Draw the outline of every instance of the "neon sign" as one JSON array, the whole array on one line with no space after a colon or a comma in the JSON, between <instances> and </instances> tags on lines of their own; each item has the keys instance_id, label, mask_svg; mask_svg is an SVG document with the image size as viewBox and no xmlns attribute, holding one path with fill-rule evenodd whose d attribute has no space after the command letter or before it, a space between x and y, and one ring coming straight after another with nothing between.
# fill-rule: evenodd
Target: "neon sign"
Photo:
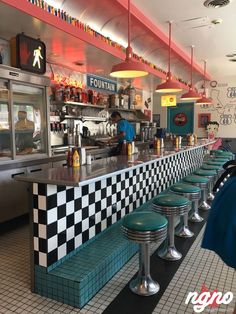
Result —
<instances>
[{"instance_id":1,"label":"neon sign","mask_svg":"<svg viewBox=\"0 0 236 314\"><path fill-rule=\"evenodd\" d=\"M57 73L55 74L54 74L52 79L55 83L66 86L70 86L77 87L83 89L84 85L83 81L77 80L71 77L67 77Z\"/></svg>"}]
</instances>

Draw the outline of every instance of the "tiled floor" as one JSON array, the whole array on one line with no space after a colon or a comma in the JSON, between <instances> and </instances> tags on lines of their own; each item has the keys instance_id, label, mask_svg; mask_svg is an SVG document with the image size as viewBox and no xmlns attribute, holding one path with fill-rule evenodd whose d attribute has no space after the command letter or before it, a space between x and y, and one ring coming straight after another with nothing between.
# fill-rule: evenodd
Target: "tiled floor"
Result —
<instances>
[{"instance_id":1,"label":"tiled floor","mask_svg":"<svg viewBox=\"0 0 236 314\"><path fill-rule=\"evenodd\" d=\"M29 259L29 254L28 227L23 227L0 236L0 313L8 314L13 313L86 313L102 313L103 311L124 287L137 270L138 264L138 260L137 255L132 258L120 272L116 274L108 284L81 310L41 297L30 292ZM194 313L191 305L185 306L184 301L189 291L197 291L199 292L203 283L211 290L216 288L220 291L232 291L236 297L236 271L225 266L215 254L200 248L202 233L201 232L160 300L153 313L171 314ZM223 306L211 309L210 313L232 313L233 309L233 304L227 307ZM155 245L152 249L152 252L156 249ZM209 313L208 309L202 313ZM133 313L131 308L130 313Z\"/></svg>"}]
</instances>

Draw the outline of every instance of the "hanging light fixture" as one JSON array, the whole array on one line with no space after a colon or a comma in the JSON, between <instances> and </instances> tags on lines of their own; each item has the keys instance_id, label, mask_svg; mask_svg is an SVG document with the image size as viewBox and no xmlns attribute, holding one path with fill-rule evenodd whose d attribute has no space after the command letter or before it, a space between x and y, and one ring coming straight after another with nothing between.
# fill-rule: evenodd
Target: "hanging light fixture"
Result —
<instances>
[{"instance_id":1,"label":"hanging light fixture","mask_svg":"<svg viewBox=\"0 0 236 314\"><path fill-rule=\"evenodd\" d=\"M212 102L213 102L211 98L206 97L206 60L204 60L204 84L203 86L204 90L201 98L196 101L196 104L212 104Z\"/></svg>"},{"instance_id":2,"label":"hanging light fixture","mask_svg":"<svg viewBox=\"0 0 236 314\"><path fill-rule=\"evenodd\" d=\"M197 100L201 98L201 96L198 92L194 91L193 86L193 50L194 46L191 46L191 83L190 81L189 91L181 96L181 100L184 100L193 101Z\"/></svg>"},{"instance_id":3,"label":"hanging light fixture","mask_svg":"<svg viewBox=\"0 0 236 314\"><path fill-rule=\"evenodd\" d=\"M133 55L131 46L130 41L131 43L131 39L130 32L131 34L130 27L130 21L131 17L130 10L130 0L128 0L128 46L126 49L126 57L125 61L113 66L111 71L110 76L120 78L133 78L140 77L148 75L148 73L145 64L138 62L133 59Z\"/></svg>"},{"instance_id":4,"label":"hanging light fixture","mask_svg":"<svg viewBox=\"0 0 236 314\"><path fill-rule=\"evenodd\" d=\"M169 54L168 67L168 71L166 77L166 82L163 83L157 86L155 92L160 93L176 93L182 91L182 89L179 83L173 81L172 75L170 71L171 53L171 26L172 22L169 22Z\"/></svg>"}]
</instances>

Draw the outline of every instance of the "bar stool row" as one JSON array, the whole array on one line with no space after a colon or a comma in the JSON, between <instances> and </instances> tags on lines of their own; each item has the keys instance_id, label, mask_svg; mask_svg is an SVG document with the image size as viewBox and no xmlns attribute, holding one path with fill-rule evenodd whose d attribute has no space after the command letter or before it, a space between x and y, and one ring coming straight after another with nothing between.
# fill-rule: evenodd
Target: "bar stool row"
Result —
<instances>
[{"instance_id":1,"label":"bar stool row","mask_svg":"<svg viewBox=\"0 0 236 314\"><path fill-rule=\"evenodd\" d=\"M130 282L129 286L132 291L138 295L147 296L155 294L160 290L159 284L152 279L150 273L150 242L162 242L157 251L158 256L163 259L170 261L175 261L181 259L182 255L175 247L175 235L184 238L191 238L195 234L189 229L188 221L195 223L201 223L204 219L199 215L199 210L209 210L210 206L207 202L213 200L212 188L215 182L224 170L222 167L224 163L233 158L231 153L220 151L211 151L211 155L205 159L200 169L195 170L193 174L186 177L180 182L171 186L169 190L154 198L150 207L151 210L136 211L123 217L122 230L125 237L130 240L140 244L139 255L139 271L137 277ZM176 217L180 217L180 222L175 230L175 221Z\"/></svg>"}]
</instances>

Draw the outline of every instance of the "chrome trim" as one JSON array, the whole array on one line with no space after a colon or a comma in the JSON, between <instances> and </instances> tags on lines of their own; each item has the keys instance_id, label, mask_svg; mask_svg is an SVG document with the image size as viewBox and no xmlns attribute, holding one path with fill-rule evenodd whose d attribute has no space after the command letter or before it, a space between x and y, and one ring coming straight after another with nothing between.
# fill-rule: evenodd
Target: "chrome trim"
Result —
<instances>
[{"instance_id":1,"label":"chrome trim","mask_svg":"<svg viewBox=\"0 0 236 314\"><path fill-rule=\"evenodd\" d=\"M152 204L151 209L152 207L152 210L158 213L163 214L166 216L181 215L183 215L190 210L191 206L191 204L186 205L182 206L170 207L158 205Z\"/></svg>"},{"instance_id":2,"label":"chrome trim","mask_svg":"<svg viewBox=\"0 0 236 314\"><path fill-rule=\"evenodd\" d=\"M142 243L157 242L162 241L166 238L167 232L167 226L155 231L146 231L142 232L129 229L123 226L122 227L122 231L124 236L128 239L134 241L138 243Z\"/></svg>"},{"instance_id":3,"label":"chrome trim","mask_svg":"<svg viewBox=\"0 0 236 314\"><path fill-rule=\"evenodd\" d=\"M46 76L39 75L26 72L23 71L17 68L12 67L3 65L0 65L0 77L3 78L23 83L28 83L36 85L46 86L50 86L50 78Z\"/></svg>"},{"instance_id":4,"label":"chrome trim","mask_svg":"<svg viewBox=\"0 0 236 314\"><path fill-rule=\"evenodd\" d=\"M170 186L170 191L171 193L183 196L187 198L191 201L198 200L201 198L201 191L193 193L186 193L186 192L184 193L178 192L171 190L171 188Z\"/></svg>"}]
</instances>

